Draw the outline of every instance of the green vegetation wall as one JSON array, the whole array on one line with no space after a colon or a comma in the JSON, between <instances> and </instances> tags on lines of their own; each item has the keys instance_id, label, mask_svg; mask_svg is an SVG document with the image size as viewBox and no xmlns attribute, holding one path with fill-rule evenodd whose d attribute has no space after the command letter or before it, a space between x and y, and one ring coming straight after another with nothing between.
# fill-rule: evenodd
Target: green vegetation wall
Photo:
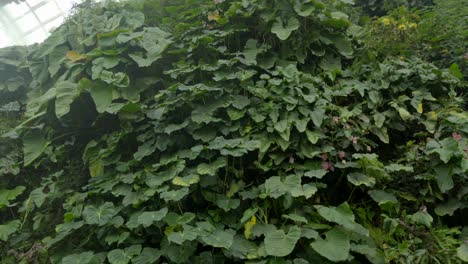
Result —
<instances>
[{"instance_id":1,"label":"green vegetation wall","mask_svg":"<svg viewBox=\"0 0 468 264\"><path fill-rule=\"evenodd\" d=\"M444 18L444 10L467 10L461 1L448 1L452 9L444 9L442 1L421 11L399 7L383 17L372 19L350 0L319 1L289 0L139 0L121 3L95 4L89 1L74 9L74 13L44 43L29 47L12 47L0 50L0 221L0 263L126 264L177 263L392 263L461 263L468 260L468 202L468 119L466 100L466 30L440 25L434 18ZM429 38L428 29L447 32L441 39ZM446 53L436 44L449 43L458 49Z\"/></svg>"}]
</instances>

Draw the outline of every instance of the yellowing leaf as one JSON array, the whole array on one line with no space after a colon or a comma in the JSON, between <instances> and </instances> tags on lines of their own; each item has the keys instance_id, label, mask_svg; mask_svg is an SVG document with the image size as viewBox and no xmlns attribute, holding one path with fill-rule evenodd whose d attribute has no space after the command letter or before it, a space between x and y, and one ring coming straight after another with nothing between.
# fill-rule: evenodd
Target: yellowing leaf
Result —
<instances>
[{"instance_id":1,"label":"yellowing leaf","mask_svg":"<svg viewBox=\"0 0 468 264\"><path fill-rule=\"evenodd\" d=\"M427 112L428 118L428 119L433 121L437 120L438 116L438 114L436 112L432 111L428 113Z\"/></svg>"},{"instance_id":2,"label":"yellowing leaf","mask_svg":"<svg viewBox=\"0 0 468 264\"><path fill-rule=\"evenodd\" d=\"M104 172L104 167L101 160L91 161L89 168L90 176L92 177L101 176Z\"/></svg>"},{"instance_id":3,"label":"yellowing leaf","mask_svg":"<svg viewBox=\"0 0 468 264\"><path fill-rule=\"evenodd\" d=\"M199 180L200 180L198 175L189 175L191 176L184 177L180 177L178 176L173 179L172 182L175 185L187 187L191 185L199 182Z\"/></svg>"},{"instance_id":4,"label":"yellowing leaf","mask_svg":"<svg viewBox=\"0 0 468 264\"><path fill-rule=\"evenodd\" d=\"M423 105L421 101L419 104L418 102L417 108L417 112L421 114L423 113Z\"/></svg>"},{"instance_id":5,"label":"yellowing leaf","mask_svg":"<svg viewBox=\"0 0 468 264\"><path fill-rule=\"evenodd\" d=\"M244 226L245 230L244 231L245 238L248 239L251 237L252 233L252 229L255 225L256 223L256 219L255 215L253 215L250 220Z\"/></svg>"},{"instance_id":6,"label":"yellowing leaf","mask_svg":"<svg viewBox=\"0 0 468 264\"><path fill-rule=\"evenodd\" d=\"M219 11L215 10L217 11L209 12L208 15L208 21L217 21L221 18L220 17Z\"/></svg>"},{"instance_id":7,"label":"yellowing leaf","mask_svg":"<svg viewBox=\"0 0 468 264\"><path fill-rule=\"evenodd\" d=\"M73 62L77 62L79 61L86 60L87 58L87 56L76 51L68 51L66 55L67 59Z\"/></svg>"},{"instance_id":8,"label":"yellowing leaf","mask_svg":"<svg viewBox=\"0 0 468 264\"><path fill-rule=\"evenodd\" d=\"M240 190L241 186L237 183L235 182L230 185L230 188L226 194L227 197L230 198L236 193Z\"/></svg>"}]
</instances>

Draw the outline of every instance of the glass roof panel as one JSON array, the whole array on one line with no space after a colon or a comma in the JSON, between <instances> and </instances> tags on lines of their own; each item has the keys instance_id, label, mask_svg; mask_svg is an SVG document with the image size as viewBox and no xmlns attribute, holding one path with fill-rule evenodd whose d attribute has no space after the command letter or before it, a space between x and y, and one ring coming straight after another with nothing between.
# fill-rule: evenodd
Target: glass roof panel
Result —
<instances>
[{"instance_id":1,"label":"glass roof panel","mask_svg":"<svg viewBox=\"0 0 468 264\"><path fill-rule=\"evenodd\" d=\"M27 0L19 3L13 2L3 6L0 5L0 48L11 45L29 45L34 43L43 41L47 36L51 30L59 26L74 4L81 2L83 0Z\"/></svg>"}]
</instances>

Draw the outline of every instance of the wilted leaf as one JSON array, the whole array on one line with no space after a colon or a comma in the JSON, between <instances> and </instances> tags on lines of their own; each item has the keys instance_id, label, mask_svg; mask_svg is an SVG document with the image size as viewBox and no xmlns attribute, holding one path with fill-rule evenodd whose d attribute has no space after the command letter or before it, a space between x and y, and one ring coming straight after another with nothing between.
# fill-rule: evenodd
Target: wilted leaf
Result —
<instances>
[{"instance_id":1,"label":"wilted leaf","mask_svg":"<svg viewBox=\"0 0 468 264\"><path fill-rule=\"evenodd\" d=\"M71 61L73 62L77 62L88 59L87 58L87 56L76 51L68 51L66 54L66 58Z\"/></svg>"},{"instance_id":2,"label":"wilted leaf","mask_svg":"<svg viewBox=\"0 0 468 264\"><path fill-rule=\"evenodd\" d=\"M256 218L254 214L250 219L251 220L246 223L245 222L244 229L244 235L246 239L249 239L251 237L252 233L252 228L255 226L256 222Z\"/></svg>"}]
</instances>

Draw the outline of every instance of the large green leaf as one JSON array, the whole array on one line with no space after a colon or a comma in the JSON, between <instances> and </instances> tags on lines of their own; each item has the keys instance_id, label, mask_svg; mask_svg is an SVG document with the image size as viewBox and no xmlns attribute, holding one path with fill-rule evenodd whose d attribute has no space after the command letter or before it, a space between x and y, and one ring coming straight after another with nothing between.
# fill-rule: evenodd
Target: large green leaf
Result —
<instances>
[{"instance_id":1,"label":"large green leaf","mask_svg":"<svg viewBox=\"0 0 468 264\"><path fill-rule=\"evenodd\" d=\"M468 243L464 242L457 248L457 255L462 261L467 262L468 262Z\"/></svg>"},{"instance_id":2,"label":"large green leaf","mask_svg":"<svg viewBox=\"0 0 468 264\"><path fill-rule=\"evenodd\" d=\"M353 231L362 235L367 236L369 235L369 231L359 224L355 223L355 219L354 215L349 206L347 202L346 202L337 207L327 207L319 205L315 206L319 214L327 220L338 224L342 226L349 231Z\"/></svg>"},{"instance_id":3,"label":"large green leaf","mask_svg":"<svg viewBox=\"0 0 468 264\"><path fill-rule=\"evenodd\" d=\"M138 224L140 224L144 227L146 228L150 226L155 222L161 221L166 215L168 211L168 208L163 208L163 209L156 211L146 211L141 214L138 218Z\"/></svg>"},{"instance_id":4,"label":"large green leaf","mask_svg":"<svg viewBox=\"0 0 468 264\"><path fill-rule=\"evenodd\" d=\"M368 187L372 187L374 186L376 182L375 178L370 177L362 173L358 173L356 172L354 173L349 173L347 177L349 182L356 186L363 185L367 186Z\"/></svg>"},{"instance_id":5,"label":"large green leaf","mask_svg":"<svg viewBox=\"0 0 468 264\"><path fill-rule=\"evenodd\" d=\"M294 197L298 197L303 196L309 198L316 193L317 189L315 185L309 184L305 185L301 185L301 176L297 174L293 175L289 175L283 178L277 176L271 177L265 181L265 191L268 196L275 198L277 198L288 193Z\"/></svg>"},{"instance_id":6,"label":"large green leaf","mask_svg":"<svg viewBox=\"0 0 468 264\"><path fill-rule=\"evenodd\" d=\"M117 214L117 210L111 202L107 202L97 207L90 205L86 206L83 211L83 217L87 224L95 224L101 226L106 224Z\"/></svg>"},{"instance_id":7,"label":"large green leaf","mask_svg":"<svg viewBox=\"0 0 468 264\"><path fill-rule=\"evenodd\" d=\"M189 192L189 189L187 188L180 188L182 189L168 191L161 193L161 198L165 200L166 202L169 201L179 201L183 199Z\"/></svg>"},{"instance_id":8,"label":"large green leaf","mask_svg":"<svg viewBox=\"0 0 468 264\"><path fill-rule=\"evenodd\" d=\"M2 225L0 225L0 240L5 241L7 241L9 236L17 231L21 223L19 220L14 220Z\"/></svg>"},{"instance_id":9,"label":"large green leaf","mask_svg":"<svg viewBox=\"0 0 468 264\"><path fill-rule=\"evenodd\" d=\"M288 39L292 32L298 29L300 25L298 20L294 17L291 17L285 22L284 23L281 17L277 17L277 18L273 24L271 30L272 33L276 34L276 35L280 40L284 40Z\"/></svg>"},{"instance_id":10,"label":"large green leaf","mask_svg":"<svg viewBox=\"0 0 468 264\"><path fill-rule=\"evenodd\" d=\"M218 247L228 249L230 248L233 242L235 231L231 229L224 230L220 229L216 229L211 233L210 234L205 236L201 236L201 240L205 243L209 245L214 247Z\"/></svg>"},{"instance_id":11,"label":"large green leaf","mask_svg":"<svg viewBox=\"0 0 468 264\"><path fill-rule=\"evenodd\" d=\"M28 166L29 165L40 156L51 142L47 140L45 136L41 131L37 130L33 130L29 132L23 137L23 142L24 148L23 146L24 158L24 166Z\"/></svg>"},{"instance_id":12,"label":"large green leaf","mask_svg":"<svg viewBox=\"0 0 468 264\"><path fill-rule=\"evenodd\" d=\"M142 249L141 245L135 245L122 249L115 249L107 253L107 258L110 264L127 264L136 256L140 255L140 253Z\"/></svg>"},{"instance_id":13,"label":"large green leaf","mask_svg":"<svg viewBox=\"0 0 468 264\"><path fill-rule=\"evenodd\" d=\"M348 233L343 230L339 228L333 228L333 229L325 233L326 239L319 238L318 236L317 240L311 243L311 247L319 254L328 259L334 262L344 261L348 259L350 255L349 256L350 246L350 241Z\"/></svg>"},{"instance_id":14,"label":"large green leaf","mask_svg":"<svg viewBox=\"0 0 468 264\"><path fill-rule=\"evenodd\" d=\"M96 110L100 113L102 113L107 110L107 108L111 105L113 98L113 87L103 82L93 82L92 83L89 88L89 91L93 99L96 106Z\"/></svg>"},{"instance_id":15,"label":"large green leaf","mask_svg":"<svg viewBox=\"0 0 468 264\"><path fill-rule=\"evenodd\" d=\"M69 255L63 258L61 263L64 264L90 264L94 256L94 253L90 251L88 251L86 252Z\"/></svg>"},{"instance_id":16,"label":"large green leaf","mask_svg":"<svg viewBox=\"0 0 468 264\"><path fill-rule=\"evenodd\" d=\"M163 52L167 49L172 42L170 38L170 34L156 27L147 27L141 32L137 32L128 34L126 33L121 34L117 39L120 43L125 43L131 40L135 39L140 47L144 49L146 53L136 52L129 55L138 65L140 67L147 67L162 57Z\"/></svg>"},{"instance_id":17,"label":"large green leaf","mask_svg":"<svg viewBox=\"0 0 468 264\"><path fill-rule=\"evenodd\" d=\"M196 228L189 225L183 225L183 229L182 231L172 232L167 236L168 241L178 244L182 244L186 241L192 241L196 239L200 233L200 231Z\"/></svg>"},{"instance_id":18,"label":"large green leaf","mask_svg":"<svg viewBox=\"0 0 468 264\"><path fill-rule=\"evenodd\" d=\"M443 194L450 190L454 187L454 184L452 176L452 167L448 165L440 165L433 168L436 174L436 180L440 190Z\"/></svg>"},{"instance_id":19,"label":"large green leaf","mask_svg":"<svg viewBox=\"0 0 468 264\"><path fill-rule=\"evenodd\" d=\"M16 199L16 197L23 193L26 188L23 186L18 186L15 188L10 190L6 189L0 189L0 209L3 207L8 206L10 201Z\"/></svg>"},{"instance_id":20,"label":"large green leaf","mask_svg":"<svg viewBox=\"0 0 468 264\"><path fill-rule=\"evenodd\" d=\"M282 257L289 255L293 250L295 246L301 235L301 231L298 227L292 226L287 234L282 230L276 230L273 232L267 233L264 240L265 244L265 249L268 255Z\"/></svg>"},{"instance_id":21,"label":"large green leaf","mask_svg":"<svg viewBox=\"0 0 468 264\"><path fill-rule=\"evenodd\" d=\"M54 87L56 91L55 108L55 112L58 118L60 118L69 113L71 104L73 103L75 99L79 96L81 92L78 85L75 83L67 81L64 81L59 83Z\"/></svg>"},{"instance_id":22,"label":"large green leaf","mask_svg":"<svg viewBox=\"0 0 468 264\"><path fill-rule=\"evenodd\" d=\"M132 261L133 264L152 264L156 262L160 257L162 253L161 252L160 250L152 248L147 247L146 246L138 256L133 258Z\"/></svg>"},{"instance_id":23,"label":"large green leaf","mask_svg":"<svg viewBox=\"0 0 468 264\"><path fill-rule=\"evenodd\" d=\"M398 201L396 197L392 194L384 191L382 190L370 190L368 192L372 199L378 203L379 205L387 203L398 203Z\"/></svg>"}]
</instances>

